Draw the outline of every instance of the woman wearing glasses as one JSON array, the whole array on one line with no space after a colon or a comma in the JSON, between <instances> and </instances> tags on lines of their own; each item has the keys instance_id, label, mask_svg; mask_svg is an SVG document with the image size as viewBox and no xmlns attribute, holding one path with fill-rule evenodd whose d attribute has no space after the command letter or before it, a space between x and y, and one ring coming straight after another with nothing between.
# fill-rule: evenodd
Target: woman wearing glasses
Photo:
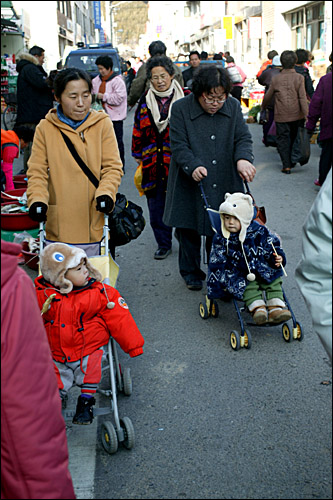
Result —
<instances>
[{"instance_id":1,"label":"woman wearing glasses","mask_svg":"<svg viewBox=\"0 0 333 500\"><path fill-rule=\"evenodd\" d=\"M171 109L175 102L185 96L180 84L174 79L174 66L170 58L163 56L154 56L148 60L146 65L147 77L150 82L150 89L144 93L139 102L135 115L132 142L132 155L138 163L142 162L142 187L147 198L150 217L150 222L158 247L154 255L154 259L164 259L171 253L172 241L172 228L165 225L162 220L165 204L166 188L171 154L169 134L169 122Z\"/></svg>"},{"instance_id":2,"label":"woman wearing glasses","mask_svg":"<svg viewBox=\"0 0 333 500\"><path fill-rule=\"evenodd\" d=\"M196 74L193 81L192 94L174 104L170 122L170 133L172 157L170 167L165 208L163 221L167 225L176 228L179 245L179 270L189 290L202 290L202 282L205 278L205 273L200 269L201 251L201 235L206 236L206 250L209 257L213 232L204 205L198 183L201 182L210 207L217 210L224 199L225 193L244 192L243 180L252 181L255 175L256 170L252 163L254 158L251 135L243 117L239 101L231 96L232 84L226 70L216 65L204 65Z\"/></svg>"}]
</instances>

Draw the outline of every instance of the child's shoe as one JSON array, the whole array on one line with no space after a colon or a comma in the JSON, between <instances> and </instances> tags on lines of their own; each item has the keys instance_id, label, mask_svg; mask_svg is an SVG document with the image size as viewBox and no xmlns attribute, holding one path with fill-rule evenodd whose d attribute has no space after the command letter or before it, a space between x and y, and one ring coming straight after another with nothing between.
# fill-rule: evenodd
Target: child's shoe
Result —
<instances>
[{"instance_id":1,"label":"child's shoe","mask_svg":"<svg viewBox=\"0 0 333 500\"><path fill-rule=\"evenodd\" d=\"M75 416L73 418L72 423L82 425L88 425L92 423L93 419L93 412L92 407L96 402L94 397L88 397L81 395L78 398Z\"/></svg>"},{"instance_id":2,"label":"child's shoe","mask_svg":"<svg viewBox=\"0 0 333 500\"><path fill-rule=\"evenodd\" d=\"M264 324L267 322L268 318L266 306L265 302L262 300L257 300L248 306L248 308L252 316L254 322L258 325Z\"/></svg>"},{"instance_id":3,"label":"child's shoe","mask_svg":"<svg viewBox=\"0 0 333 500\"><path fill-rule=\"evenodd\" d=\"M268 311L268 322L271 323L279 323L283 321L288 321L291 317L291 313L284 302L281 299L277 298L272 298L274 299L270 299L267 301Z\"/></svg>"}]
</instances>

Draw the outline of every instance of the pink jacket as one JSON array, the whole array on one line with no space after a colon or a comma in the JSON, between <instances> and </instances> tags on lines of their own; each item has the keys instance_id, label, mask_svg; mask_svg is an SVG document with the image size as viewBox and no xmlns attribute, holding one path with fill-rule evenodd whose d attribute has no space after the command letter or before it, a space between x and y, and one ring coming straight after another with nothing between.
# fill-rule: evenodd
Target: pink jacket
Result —
<instances>
[{"instance_id":1,"label":"pink jacket","mask_svg":"<svg viewBox=\"0 0 333 500\"><path fill-rule=\"evenodd\" d=\"M233 86L239 86L243 87L243 84L247 77L247 76L241 68L234 63L229 63L228 62L227 67L231 67L235 66L243 79L242 78L242 82L238 83L233 83Z\"/></svg>"},{"instance_id":2,"label":"pink jacket","mask_svg":"<svg viewBox=\"0 0 333 500\"><path fill-rule=\"evenodd\" d=\"M127 95L126 86L122 76L119 75L106 82L106 91L103 96L103 105L105 110L109 116L112 121L116 121L125 120L127 113ZM92 93L95 94L99 93L99 88L101 83L101 79L99 75L92 80Z\"/></svg>"},{"instance_id":3,"label":"pink jacket","mask_svg":"<svg viewBox=\"0 0 333 500\"><path fill-rule=\"evenodd\" d=\"M61 412L61 404L50 351L33 284L26 272L18 268L18 256L22 249L19 245L1 240L1 429L1 499L17 498L22 499L75 499L75 495L68 467L68 452L65 425Z\"/></svg>"}]
</instances>

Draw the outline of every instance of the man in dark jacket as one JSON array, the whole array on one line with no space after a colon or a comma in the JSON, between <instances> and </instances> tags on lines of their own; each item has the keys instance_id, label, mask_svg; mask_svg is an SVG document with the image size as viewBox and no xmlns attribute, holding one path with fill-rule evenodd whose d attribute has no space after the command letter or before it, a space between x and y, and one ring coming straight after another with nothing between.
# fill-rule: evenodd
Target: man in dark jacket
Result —
<instances>
[{"instance_id":1,"label":"man in dark jacket","mask_svg":"<svg viewBox=\"0 0 333 500\"><path fill-rule=\"evenodd\" d=\"M298 49L295 51L297 58L297 62L295 65L295 71L303 76L305 81L305 87L308 100L312 100L311 99L314 93L314 89L311 77L309 71L305 66L305 64L309 59L309 54L307 50L303 49Z\"/></svg>"},{"instance_id":2,"label":"man in dark jacket","mask_svg":"<svg viewBox=\"0 0 333 500\"><path fill-rule=\"evenodd\" d=\"M200 55L198 51L191 51L189 55L189 59L190 67L184 71L182 75L184 80L184 86L190 89L192 89L192 84L193 78L195 71L199 68L200 64Z\"/></svg>"},{"instance_id":3,"label":"man in dark jacket","mask_svg":"<svg viewBox=\"0 0 333 500\"><path fill-rule=\"evenodd\" d=\"M150 82L148 80L146 74L146 64L142 64L137 73L135 78L132 83L128 97L128 106L134 106L140 98L145 91L149 89ZM152 42L149 46L148 50L151 57L162 55L166 55L166 46L162 41L158 40ZM175 79L177 80L181 87L183 87L184 83L180 67L174 64L175 72Z\"/></svg>"},{"instance_id":4,"label":"man in dark jacket","mask_svg":"<svg viewBox=\"0 0 333 500\"><path fill-rule=\"evenodd\" d=\"M175 102L172 107L170 123L170 134L172 154L167 187L166 201L163 220L166 225L177 228L177 236L179 240L179 270L189 290L202 290L202 282L205 278L205 273L200 269L201 235L206 236L206 249L209 256L213 232L201 195L199 184L201 182L210 207L217 210L224 199L226 192L244 192L243 180L252 181L257 170L252 164L253 160L252 139L247 125L244 120L239 102L230 95L232 85L227 71L219 65L208 64L202 66L194 77L192 89L193 93Z\"/></svg>"},{"instance_id":5,"label":"man in dark jacket","mask_svg":"<svg viewBox=\"0 0 333 500\"><path fill-rule=\"evenodd\" d=\"M265 87L265 94L266 94L272 81L273 77L280 73L282 67L279 54L273 57L272 64L268 66L260 75L258 79L259 84ZM271 146L276 146L276 141L275 136L268 134L274 120L274 95L270 103L267 107L268 115L267 121L264 121L263 126L263 137L262 141L266 147Z\"/></svg>"},{"instance_id":6,"label":"man in dark jacket","mask_svg":"<svg viewBox=\"0 0 333 500\"><path fill-rule=\"evenodd\" d=\"M43 119L47 113L53 106L53 95L52 90L48 85L46 81L47 74L44 71L38 59L32 54L24 53L20 55L16 68L18 73L17 90L17 116L16 125L24 125L34 130L41 119ZM27 172L27 163L31 153L31 146L25 149L24 158L24 172Z\"/></svg>"}]
</instances>

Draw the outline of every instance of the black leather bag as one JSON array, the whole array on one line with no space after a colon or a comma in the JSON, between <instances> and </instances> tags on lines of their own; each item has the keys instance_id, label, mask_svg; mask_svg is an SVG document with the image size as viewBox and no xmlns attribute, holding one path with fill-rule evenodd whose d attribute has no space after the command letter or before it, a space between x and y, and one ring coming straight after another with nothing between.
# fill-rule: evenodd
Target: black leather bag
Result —
<instances>
[{"instance_id":1,"label":"black leather bag","mask_svg":"<svg viewBox=\"0 0 333 500\"><path fill-rule=\"evenodd\" d=\"M137 238L142 232L146 223L143 214L142 208L129 200L123 194L117 193L115 207L109 218L110 240L114 246L122 246Z\"/></svg>"}]
</instances>

